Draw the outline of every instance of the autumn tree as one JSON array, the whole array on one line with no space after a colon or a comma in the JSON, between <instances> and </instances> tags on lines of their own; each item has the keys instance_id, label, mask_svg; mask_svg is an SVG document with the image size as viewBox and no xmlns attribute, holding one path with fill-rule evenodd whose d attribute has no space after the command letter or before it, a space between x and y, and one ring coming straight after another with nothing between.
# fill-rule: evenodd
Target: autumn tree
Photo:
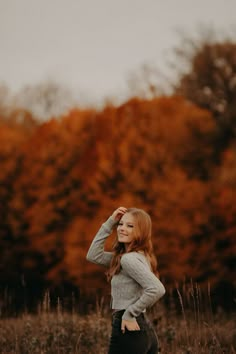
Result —
<instances>
[{"instance_id":1,"label":"autumn tree","mask_svg":"<svg viewBox=\"0 0 236 354\"><path fill-rule=\"evenodd\" d=\"M193 40L188 40L189 47L185 46L176 49L177 62L184 61L189 70L182 73L175 87L175 92L182 95L199 106L210 110L215 118L219 129L217 144L216 148L222 149L229 144L235 138L236 130L236 123L235 119L236 115L235 103L236 95L236 46L235 41L231 40L220 41L214 40L208 40L208 38L202 38L200 44Z\"/></svg>"},{"instance_id":2,"label":"autumn tree","mask_svg":"<svg viewBox=\"0 0 236 354\"><path fill-rule=\"evenodd\" d=\"M28 240L25 232L25 226L23 220L21 223L21 232L16 231L15 225L13 221L17 216L14 209L12 203L15 197L15 184L21 175L24 156L24 145L32 132L34 128L34 121L28 112L22 111L8 113L0 117L0 158L1 162L0 177L0 236L1 258L0 266L1 274L1 285L0 289L1 295L5 294L7 299L8 290L14 288L23 287L24 281L24 269L23 260L28 248ZM19 115L24 118L20 121L16 119ZM9 294L9 299L12 297Z\"/></svg>"},{"instance_id":3,"label":"autumn tree","mask_svg":"<svg viewBox=\"0 0 236 354\"><path fill-rule=\"evenodd\" d=\"M204 225L208 224L209 196L210 191L208 182L214 160L214 148L212 143L215 127L215 123L209 112L201 110L179 97L164 97L150 101L134 99L115 109L111 107L104 110L97 118L97 125L96 146L98 158L93 178L88 182L89 189L93 191L94 198L101 201L115 200L117 205L122 201L126 204L143 207L152 214L154 225L154 242L156 251L159 256L161 272L167 281L184 280L184 275L189 277L193 276L197 279L200 275L200 270L196 267L193 272L191 264L191 256L195 251L196 243L192 242L191 236L204 233ZM207 247L201 257L208 257L208 249ZM178 260L176 265L173 259Z\"/></svg>"},{"instance_id":4,"label":"autumn tree","mask_svg":"<svg viewBox=\"0 0 236 354\"><path fill-rule=\"evenodd\" d=\"M211 222L209 230L212 236L215 240L214 246L211 250L212 267L212 278L214 278L218 288L221 290L221 296L225 297L227 305L230 307L235 289L235 276L236 254L236 249L234 240L236 232L236 208L235 204L236 196L236 148L235 143L232 143L230 147L222 154L222 163L216 171L212 184L212 201L210 217Z\"/></svg>"},{"instance_id":5,"label":"autumn tree","mask_svg":"<svg viewBox=\"0 0 236 354\"><path fill-rule=\"evenodd\" d=\"M81 218L89 211L88 200L84 198L83 185L87 175L91 174L86 165L87 159L91 159L91 168L92 170L93 146L91 125L93 121L93 112L87 112L71 111L70 114L58 120L52 120L39 126L24 146L23 172L15 184L15 195L11 204L15 216L11 221L15 228L16 234L20 234L22 221L26 226L24 232L27 236L29 244L28 251L22 262L25 272L25 278L29 285L33 282L44 283L44 286L66 282L70 280L65 270L60 266L63 259L66 240L64 235L65 231L78 214Z\"/></svg>"},{"instance_id":6,"label":"autumn tree","mask_svg":"<svg viewBox=\"0 0 236 354\"><path fill-rule=\"evenodd\" d=\"M205 109L201 109L180 96L154 98L150 100L132 99L118 107L107 106L102 112L74 110L57 120L53 119L38 126L22 140L15 140L16 149L12 155L15 164L17 153L21 154L21 168L11 187L14 192L9 200L6 224L15 239L25 240L24 257L18 257L21 266L11 263L16 272L24 273L24 284L53 288L72 285L86 295L99 294L106 283L105 275L98 266L88 263L85 258L90 243L100 225L118 205L142 207L151 214L153 222L153 241L158 260L160 273L167 287L190 278L205 284L209 281L215 286L223 275L226 281L231 281L231 275L227 274L224 262L231 262L230 249L225 249L219 261L216 255L217 245L227 236L229 245L232 243L234 227L229 225L233 219L234 209L230 221L227 214L221 210L221 205L229 205L231 200L230 193L235 190L228 187L220 176L224 173L231 176L232 172L232 159L226 158L221 171L219 165L215 163L215 132L217 124L211 113ZM222 232L218 232L214 222L221 219ZM115 230L106 247L111 248L115 237ZM227 199L216 198L217 194L222 195L227 188ZM4 260L3 268L8 275L7 264ZM5 138L4 144L6 148L9 139ZM8 181L6 177L2 182L7 186ZM218 274L219 267L225 270ZM5 253L7 246L2 242ZM3 231L2 241L7 233ZM231 146L229 156L233 156ZM10 258L14 253L10 252Z\"/></svg>"}]
</instances>

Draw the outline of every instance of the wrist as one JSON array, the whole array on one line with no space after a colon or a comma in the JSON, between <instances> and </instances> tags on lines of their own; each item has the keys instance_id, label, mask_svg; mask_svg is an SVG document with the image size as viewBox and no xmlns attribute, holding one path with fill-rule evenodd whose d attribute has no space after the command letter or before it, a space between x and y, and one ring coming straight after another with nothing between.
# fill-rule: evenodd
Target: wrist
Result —
<instances>
[{"instance_id":1,"label":"wrist","mask_svg":"<svg viewBox=\"0 0 236 354\"><path fill-rule=\"evenodd\" d=\"M110 216L103 225L109 229L112 230L113 228L117 223L117 221L112 218L114 217Z\"/></svg>"}]
</instances>

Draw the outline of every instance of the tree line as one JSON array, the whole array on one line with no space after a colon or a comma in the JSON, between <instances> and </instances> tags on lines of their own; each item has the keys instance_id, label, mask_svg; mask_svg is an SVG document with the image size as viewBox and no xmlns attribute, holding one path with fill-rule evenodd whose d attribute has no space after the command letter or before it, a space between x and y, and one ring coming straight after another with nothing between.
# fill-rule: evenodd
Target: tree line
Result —
<instances>
[{"instance_id":1,"label":"tree line","mask_svg":"<svg viewBox=\"0 0 236 354\"><path fill-rule=\"evenodd\" d=\"M206 76L200 77L201 71L208 70L209 48L204 45L193 58L194 75L186 74L181 79L175 93L150 99L133 98L119 106L107 105L102 111L73 109L63 116L40 123L29 112L22 110L14 111L7 115L1 112L0 123L0 159L1 163L0 180L0 245L1 253L0 272L2 297L6 301L7 295L30 290L30 297L37 300L45 289L76 292L88 298L102 293L106 279L100 268L87 262L85 258L89 245L97 230L116 207L120 205L141 207L151 214L153 225L153 239L160 276L168 289L190 279L204 286L211 286L216 292L223 289L231 296L234 284L236 215L236 171L235 114L232 97L235 97L236 87L230 80L230 90L225 81L225 111L215 112L215 107L209 99L209 92L222 95L222 91L212 84L213 72L209 73L209 82L205 82ZM218 44L210 48L218 56L227 53L234 63L233 74L235 74L235 46L228 43L221 46ZM223 70L223 66L217 64L213 70ZM114 235L108 241L108 247L112 246ZM200 96L201 89L208 94Z\"/></svg>"}]
</instances>

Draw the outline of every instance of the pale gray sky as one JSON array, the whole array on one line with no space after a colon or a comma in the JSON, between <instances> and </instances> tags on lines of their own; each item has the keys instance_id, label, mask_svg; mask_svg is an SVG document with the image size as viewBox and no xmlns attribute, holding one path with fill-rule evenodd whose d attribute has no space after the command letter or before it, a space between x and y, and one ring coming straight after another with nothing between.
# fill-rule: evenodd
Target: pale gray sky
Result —
<instances>
[{"instance_id":1,"label":"pale gray sky","mask_svg":"<svg viewBox=\"0 0 236 354\"><path fill-rule=\"evenodd\" d=\"M0 46L1 50L0 67L0 84L5 84L15 93L27 84L36 84L49 79L55 80L76 92L86 92L93 100L102 100L107 97L124 93L127 87L127 78L130 73L139 69L144 63L151 63L164 71L169 51L177 44L179 37L176 32L176 28L182 28L192 36L200 24L212 26L217 30L229 30L235 25L236 13L236 0L230 0L85 0L0 0Z\"/></svg>"}]
</instances>

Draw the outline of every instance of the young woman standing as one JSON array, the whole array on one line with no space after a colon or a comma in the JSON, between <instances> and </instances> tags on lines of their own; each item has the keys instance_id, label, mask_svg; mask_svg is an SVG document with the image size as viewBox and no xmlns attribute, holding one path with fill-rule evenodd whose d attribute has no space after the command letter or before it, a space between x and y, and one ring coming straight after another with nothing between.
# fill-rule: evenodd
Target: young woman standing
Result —
<instances>
[{"instance_id":1,"label":"young woman standing","mask_svg":"<svg viewBox=\"0 0 236 354\"><path fill-rule=\"evenodd\" d=\"M112 310L113 308L112 323L112 330L108 354L158 354L158 343L156 334L152 324L148 319L146 313L146 309L150 307L160 299L165 293L165 288L156 275L156 260L153 251L151 236L151 218L143 209L118 207L98 231L91 245L87 254L87 259L94 263L102 265L108 268L107 275L111 282ZM115 226L117 226L117 238L112 252L108 252L104 251L104 246L106 239L111 233Z\"/></svg>"}]
</instances>

